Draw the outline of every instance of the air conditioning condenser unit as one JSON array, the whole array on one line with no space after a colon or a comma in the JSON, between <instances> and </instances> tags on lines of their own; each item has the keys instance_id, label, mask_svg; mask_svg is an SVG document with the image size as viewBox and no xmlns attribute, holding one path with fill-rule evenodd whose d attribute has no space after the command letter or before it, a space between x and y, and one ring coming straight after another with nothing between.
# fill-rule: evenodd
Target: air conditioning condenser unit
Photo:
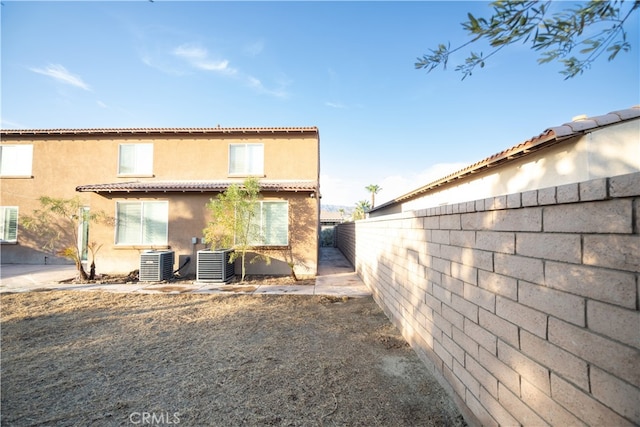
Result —
<instances>
[{"instance_id":1,"label":"air conditioning condenser unit","mask_svg":"<svg viewBox=\"0 0 640 427\"><path fill-rule=\"evenodd\" d=\"M196 282L204 282L225 283L230 281L235 275L235 268L234 264L229 262L233 250L199 250L197 254Z\"/></svg>"},{"instance_id":2,"label":"air conditioning condenser unit","mask_svg":"<svg viewBox=\"0 0 640 427\"><path fill-rule=\"evenodd\" d=\"M149 251L142 253L140 258L139 281L150 282L168 280L173 277L174 251Z\"/></svg>"}]
</instances>

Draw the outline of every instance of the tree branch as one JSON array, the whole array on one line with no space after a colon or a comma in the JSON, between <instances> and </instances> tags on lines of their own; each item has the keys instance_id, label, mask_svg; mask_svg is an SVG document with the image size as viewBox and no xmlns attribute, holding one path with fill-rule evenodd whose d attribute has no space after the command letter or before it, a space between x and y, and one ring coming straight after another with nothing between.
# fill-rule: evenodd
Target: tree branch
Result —
<instances>
[{"instance_id":1,"label":"tree branch","mask_svg":"<svg viewBox=\"0 0 640 427\"><path fill-rule=\"evenodd\" d=\"M463 64L457 66L455 70L463 73L463 81L477 66L484 67L485 61L503 48L516 42L531 43L531 49L543 52L538 60L540 64L557 60L563 64L564 68L561 72L567 79L582 73L605 52L611 52L607 60L612 61L620 51L629 51L631 47L627 41L624 27L629 17L640 8L640 0L634 0L622 18L624 0L606 1L591 1L579 7L564 9L547 17L550 1L515 1L496 1L492 3L493 14L489 19L477 18L469 13L467 21L462 23L463 28L472 36L471 40L453 49L449 45L442 44L416 60L415 67L430 72L441 65L445 70L452 54L482 39L486 40L492 49L486 57L481 53L471 52ZM592 36L580 38L586 30L611 23L614 25L598 31ZM578 54L587 56L581 59L575 56L568 56L579 46L585 47Z\"/></svg>"}]
</instances>

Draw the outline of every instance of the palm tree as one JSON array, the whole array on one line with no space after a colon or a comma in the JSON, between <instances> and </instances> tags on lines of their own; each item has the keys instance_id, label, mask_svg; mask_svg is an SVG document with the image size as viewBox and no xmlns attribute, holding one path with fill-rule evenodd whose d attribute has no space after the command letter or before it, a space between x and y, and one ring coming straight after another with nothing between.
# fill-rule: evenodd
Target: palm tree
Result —
<instances>
[{"instance_id":1,"label":"palm tree","mask_svg":"<svg viewBox=\"0 0 640 427\"><path fill-rule=\"evenodd\" d=\"M370 203L366 200L362 200L358 202L357 201L355 209L352 215L354 220L364 219L365 218L365 214L371 209L371 207Z\"/></svg>"},{"instance_id":2,"label":"palm tree","mask_svg":"<svg viewBox=\"0 0 640 427\"><path fill-rule=\"evenodd\" d=\"M382 188L378 185L372 184L364 188L371 193L371 208L372 210L375 206L375 194L376 194L382 190Z\"/></svg>"}]
</instances>

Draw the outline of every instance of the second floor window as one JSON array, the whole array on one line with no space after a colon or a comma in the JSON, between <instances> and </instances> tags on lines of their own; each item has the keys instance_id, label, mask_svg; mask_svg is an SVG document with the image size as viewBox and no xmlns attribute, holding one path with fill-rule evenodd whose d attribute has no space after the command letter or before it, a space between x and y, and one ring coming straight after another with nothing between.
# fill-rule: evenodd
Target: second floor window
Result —
<instances>
[{"instance_id":1,"label":"second floor window","mask_svg":"<svg viewBox=\"0 0 640 427\"><path fill-rule=\"evenodd\" d=\"M253 143L251 144L231 144L229 147L229 175L254 176L264 176L264 144Z\"/></svg>"},{"instance_id":2,"label":"second floor window","mask_svg":"<svg viewBox=\"0 0 640 427\"><path fill-rule=\"evenodd\" d=\"M18 207L0 207L0 242L11 242L13 243L17 241L17 229L18 211Z\"/></svg>"},{"instance_id":3,"label":"second floor window","mask_svg":"<svg viewBox=\"0 0 640 427\"><path fill-rule=\"evenodd\" d=\"M0 145L0 176L11 177L31 177L32 172L33 145Z\"/></svg>"},{"instance_id":4,"label":"second floor window","mask_svg":"<svg viewBox=\"0 0 640 427\"><path fill-rule=\"evenodd\" d=\"M153 175L153 144L147 143L143 143L141 144L121 144L119 147L119 158L118 175Z\"/></svg>"},{"instance_id":5,"label":"second floor window","mask_svg":"<svg viewBox=\"0 0 640 427\"><path fill-rule=\"evenodd\" d=\"M116 244L121 245L166 245L168 241L168 201L151 201L147 202L117 202L116 237Z\"/></svg>"}]
</instances>

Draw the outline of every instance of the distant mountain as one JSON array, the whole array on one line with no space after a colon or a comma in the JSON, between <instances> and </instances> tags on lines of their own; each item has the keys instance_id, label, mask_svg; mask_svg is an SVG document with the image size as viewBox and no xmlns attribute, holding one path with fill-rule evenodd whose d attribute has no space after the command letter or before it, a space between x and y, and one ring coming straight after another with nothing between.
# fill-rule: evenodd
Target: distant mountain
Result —
<instances>
[{"instance_id":1,"label":"distant mountain","mask_svg":"<svg viewBox=\"0 0 640 427\"><path fill-rule=\"evenodd\" d=\"M345 214L351 214L351 213L354 209L355 208L349 206L333 205L329 205L321 204L321 210L327 212L340 212L340 208L344 210Z\"/></svg>"}]
</instances>

